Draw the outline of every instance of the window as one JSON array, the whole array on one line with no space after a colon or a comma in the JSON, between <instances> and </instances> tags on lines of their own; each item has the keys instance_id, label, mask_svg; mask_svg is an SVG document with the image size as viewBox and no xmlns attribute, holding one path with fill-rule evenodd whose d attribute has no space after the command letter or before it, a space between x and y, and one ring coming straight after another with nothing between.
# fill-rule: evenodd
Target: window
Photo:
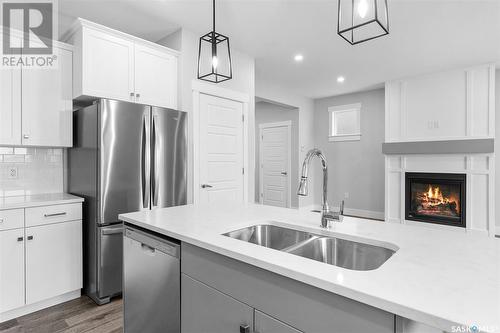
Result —
<instances>
[{"instance_id":1,"label":"window","mask_svg":"<svg viewBox=\"0 0 500 333\"><path fill-rule=\"evenodd\" d=\"M360 128L360 118L361 102L356 104L354 104L339 106L333 106L328 108L330 119L329 124L329 141L353 141L360 140L361 135Z\"/></svg>"}]
</instances>

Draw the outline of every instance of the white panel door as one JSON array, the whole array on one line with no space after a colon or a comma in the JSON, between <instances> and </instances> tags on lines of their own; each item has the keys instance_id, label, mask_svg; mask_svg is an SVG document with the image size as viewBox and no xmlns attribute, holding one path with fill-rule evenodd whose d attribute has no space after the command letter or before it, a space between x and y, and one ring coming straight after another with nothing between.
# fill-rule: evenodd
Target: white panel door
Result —
<instances>
[{"instance_id":1,"label":"white panel door","mask_svg":"<svg viewBox=\"0 0 500 333\"><path fill-rule=\"evenodd\" d=\"M163 51L144 45L135 43L135 86L136 102L144 104L176 109L177 107L177 57Z\"/></svg>"},{"instance_id":2,"label":"white panel door","mask_svg":"<svg viewBox=\"0 0 500 333\"><path fill-rule=\"evenodd\" d=\"M53 69L22 69L22 108L23 112L22 123L22 145L50 146L63 146L72 147L72 52L65 49L54 47L57 57L57 66Z\"/></svg>"},{"instance_id":3,"label":"white panel door","mask_svg":"<svg viewBox=\"0 0 500 333\"><path fill-rule=\"evenodd\" d=\"M199 155L200 193L199 197L201 203L211 203L217 201L228 201L243 202L243 171L243 124L242 117L243 107L242 103L213 96L200 94L200 148Z\"/></svg>"},{"instance_id":4,"label":"white panel door","mask_svg":"<svg viewBox=\"0 0 500 333\"><path fill-rule=\"evenodd\" d=\"M83 68L82 72L83 78L83 94L93 96L129 101L135 101L134 92L134 42L105 33L89 29L85 29L82 51L83 51Z\"/></svg>"},{"instance_id":5,"label":"white panel door","mask_svg":"<svg viewBox=\"0 0 500 333\"><path fill-rule=\"evenodd\" d=\"M13 145L21 145L21 69L14 69L0 68L0 144ZM0 43L2 43L2 37L0 33Z\"/></svg>"},{"instance_id":6,"label":"white panel door","mask_svg":"<svg viewBox=\"0 0 500 333\"><path fill-rule=\"evenodd\" d=\"M25 301L24 276L24 228L5 231L0 231L0 313L23 306Z\"/></svg>"},{"instance_id":7,"label":"white panel door","mask_svg":"<svg viewBox=\"0 0 500 333\"><path fill-rule=\"evenodd\" d=\"M289 207L290 203L290 151L290 127L287 125L274 127L270 124L268 128L266 124L262 124L260 130L260 178L261 204L283 207Z\"/></svg>"},{"instance_id":8,"label":"white panel door","mask_svg":"<svg viewBox=\"0 0 500 333\"><path fill-rule=\"evenodd\" d=\"M81 221L73 221L26 228L26 303L29 304L82 288L82 225Z\"/></svg>"}]
</instances>

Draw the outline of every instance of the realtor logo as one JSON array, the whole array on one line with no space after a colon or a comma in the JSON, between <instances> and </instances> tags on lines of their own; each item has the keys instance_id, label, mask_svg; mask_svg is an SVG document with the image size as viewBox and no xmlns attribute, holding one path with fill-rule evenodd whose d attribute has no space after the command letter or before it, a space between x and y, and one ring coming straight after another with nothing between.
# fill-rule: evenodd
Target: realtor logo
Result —
<instances>
[{"instance_id":1,"label":"realtor logo","mask_svg":"<svg viewBox=\"0 0 500 333\"><path fill-rule=\"evenodd\" d=\"M37 3L19 3L5 2L2 4L3 18L3 27L8 31L3 41L3 47L4 53L11 54L52 54L53 26L53 2ZM16 30L22 32L22 39L17 39L11 38L10 34Z\"/></svg>"},{"instance_id":2,"label":"realtor logo","mask_svg":"<svg viewBox=\"0 0 500 333\"><path fill-rule=\"evenodd\" d=\"M26 1L14 0L0 0L2 12L1 16L3 33L2 44L2 67L18 67L18 66L39 68L42 67L54 67L54 61L57 57L53 53L53 42L56 32L56 21L57 16L55 12L56 6L55 0L30 0Z\"/></svg>"}]
</instances>

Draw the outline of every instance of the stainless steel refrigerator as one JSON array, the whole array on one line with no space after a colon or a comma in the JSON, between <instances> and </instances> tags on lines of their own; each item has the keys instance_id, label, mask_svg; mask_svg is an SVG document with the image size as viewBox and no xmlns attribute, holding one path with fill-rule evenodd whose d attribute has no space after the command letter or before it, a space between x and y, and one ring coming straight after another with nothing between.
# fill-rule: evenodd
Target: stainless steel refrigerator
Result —
<instances>
[{"instance_id":1,"label":"stainless steel refrigerator","mask_svg":"<svg viewBox=\"0 0 500 333\"><path fill-rule=\"evenodd\" d=\"M74 112L74 147L68 150L68 182L69 192L85 198L83 215L84 221L84 292L100 305L109 302L110 298L122 292L122 224L118 219L118 214L187 204L187 117L185 112L168 109L112 100L102 99L89 106Z\"/></svg>"}]
</instances>

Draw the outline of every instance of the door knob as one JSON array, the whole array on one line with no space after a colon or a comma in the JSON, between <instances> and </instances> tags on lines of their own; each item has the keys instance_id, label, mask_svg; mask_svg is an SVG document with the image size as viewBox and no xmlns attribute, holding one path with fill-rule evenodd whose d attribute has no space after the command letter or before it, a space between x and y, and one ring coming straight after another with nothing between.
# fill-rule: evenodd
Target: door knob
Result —
<instances>
[{"instance_id":1,"label":"door knob","mask_svg":"<svg viewBox=\"0 0 500 333\"><path fill-rule=\"evenodd\" d=\"M140 98L140 94L138 93L136 93L136 98Z\"/></svg>"},{"instance_id":2,"label":"door knob","mask_svg":"<svg viewBox=\"0 0 500 333\"><path fill-rule=\"evenodd\" d=\"M282 175L287 175L287 172L286 171L282 171L281 174Z\"/></svg>"},{"instance_id":3,"label":"door knob","mask_svg":"<svg viewBox=\"0 0 500 333\"><path fill-rule=\"evenodd\" d=\"M202 183L201 188L211 188L214 187L208 184L203 184Z\"/></svg>"},{"instance_id":4,"label":"door knob","mask_svg":"<svg viewBox=\"0 0 500 333\"><path fill-rule=\"evenodd\" d=\"M24 134L23 137L25 139L29 139L29 135L28 134Z\"/></svg>"}]
</instances>

